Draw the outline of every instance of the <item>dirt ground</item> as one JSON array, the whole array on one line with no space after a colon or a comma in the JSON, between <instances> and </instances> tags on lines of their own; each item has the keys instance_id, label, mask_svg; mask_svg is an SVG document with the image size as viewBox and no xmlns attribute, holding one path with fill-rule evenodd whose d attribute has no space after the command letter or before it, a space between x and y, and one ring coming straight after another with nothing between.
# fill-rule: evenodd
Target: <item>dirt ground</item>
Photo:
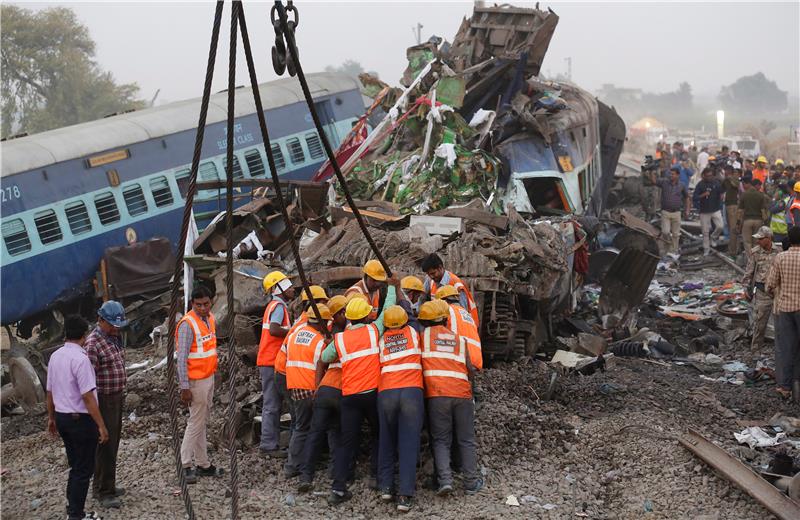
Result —
<instances>
[{"instance_id":1,"label":"dirt ground","mask_svg":"<svg viewBox=\"0 0 800 520\"><path fill-rule=\"evenodd\" d=\"M740 386L705 380L694 366L645 359L616 357L603 373L559 378L553 400L543 401L551 370L539 360L496 364L478 377L476 420L480 467L487 485L476 497L459 492L448 498L438 498L424 484L432 463L424 455L412 517L439 518L627 518L762 519L771 517L761 505L713 471L679 444L677 437L692 427L730 452L753 464L768 463L770 452L738 446L733 436L748 421L765 421L777 413L798 417L798 407L774 396L772 383ZM163 371L131 378L128 391L142 398L135 408L126 410L118 470L118 484L127 488L123 509L100 511L105 519L171 519L185 517L175 477ZM67 466L62 443L44 434L44 414L2 418L2 515L4 519L48 519L64 517ZM362 478L353 485L354 499L334 509L323 500L329 486L323 470L317 473L315 493L296 495L296 481L285 481L278 461L264 459L253 446L239 450L241 518L387 518L399 515L391 506L381 504ZM189 489L198 518L221 519L231 515L227 476L220 480L203 479ZM229 467L221 429L224 408L217 400L210 435L212 460L220 467ZM771 349L752 353L743 341L721 347L717 353L727 361L740 360L753 367L757 360L771 360ZM678 277L730 279L734 274L720 267ZM243 368L241 382L252 392L260 386L255 368ZM153 356L151 349L129 351L129 362ZM519 506L505 505L510 494L518 500ZM90 497L86 509L100 509Z\"/></svg>"}]
</instances>

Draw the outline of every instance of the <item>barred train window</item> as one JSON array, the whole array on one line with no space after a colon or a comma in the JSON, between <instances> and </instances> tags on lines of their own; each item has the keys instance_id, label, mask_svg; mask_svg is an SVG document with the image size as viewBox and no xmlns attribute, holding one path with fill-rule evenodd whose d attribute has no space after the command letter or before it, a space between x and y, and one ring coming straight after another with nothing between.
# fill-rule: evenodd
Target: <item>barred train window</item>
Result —
<instances>
[{"instance_id":1,"label":"barred train window","mask_svg":"<svg viewBox=\"0 0 800 520\"><path fill-rule=\"evenodd\" d=\"M10 255L15 256L27 252L31 250L31 244L24 222L20 219L6 220L2 224L2 235L7 248Z\"/></svg>"},{"instance_id":2,"label":"barred train window","mask_svg":"<svg viewBox=\"0 0 800 520\"><path fill-rule=\"evenodd\" d=\"M309 150L309 156L313 159L321 158L324 154L322 144L319 136L316 132L306 133L305 137L306 143Z\"/></svg>"},{"instance_id":3,"label":"barred train window","mask_svg":"<svg viewBox=\"0 0 800 520\"><path fill-rule=\"evenodd\" d=\"M172 192L166 177L164 176L160 176L150 180L150 188L157 207L164 207L172 204L174 200Z\"/></svg>"},{"instance_id":4,"label":"barred train window","mask_svg":"<svg viewBox=\"0 0 800 520\"><path fill-rule=\"evenodd\" d=\"M298 164L304 162L305 158L303 149L299 139L294 137L287 140L287 146L291 160L292 164Z\"/></svg>"},{"instance_id":5,"label":"barred train window","mask_svg":"<svg viewBox=\"0 0 800 520\"><path fill-rule=\"evenodd\" d=\"M100 222L105 226L120 220L120 214L113 193L107 192L95 197L94 202L95 206Z\"/></svg>"},{"instance_id":6,"label":"barred train window","mask_svg":"<svg viewBox=\"0 0 800 520\"><path fill-rule=\"evenodd\" d=\"M264 175L265 170L263 162L259 150L252 150L244 154L245 161L249 170L251 177L259 177Z\"/></svg>"},{"instance_id":7,"label":"barred train window","mask_svg":"<svg viewBox=\"0 0 800 520\"><path fill-rule=\"evenodd\" d=\"M283 170L286 166L286 162L281 148L279 144L273 143L271 147L276 167L278 171Z\"/></svg>"},{"instance_id":8,"label":"barred train window","mask_svg":"<svg viewBox=\"0 0 800 520\"><path fill-rule=\"evenodd\" d=\"M138 184L133 184L124 188L123 193L123 198L129 213L132 216L136 216L147 212L147 204L141 186Z\"/></svg>"},{"instance_id":9,"label":"barred train window","mask_svg":"<svg viewBox=\"0 0 800 520\"><path fill-rule=\"evenodd\" d=\"M65 211L70 229L73 235L79 235L91 231L92 227L90 218L86 206L83 201L75 201L65 205Z\"/></svg>"},{"instance_id":10,"label":"barred train window","mask_svg":"<svg viewBox=\"0 0 800 520\"><path fill-rule=\"evenodd\" d=\"M41 241L44 245L60 241L63 237L57 217L54 210L50 209L34 214L34 221Z\"/></svg>"},{"instance_id":11,"label":"barred train window","mask_svg":"<svg viewBox=\"0 0 800 520\"><path fill-rule=\"evenodd\" d=\"M234 154L233 159L233 179L242 179L244 176L238 159ZM224 157L223 160L224 173L224 177L227 178L227 157Z\"/></svg>"}]
</instances>

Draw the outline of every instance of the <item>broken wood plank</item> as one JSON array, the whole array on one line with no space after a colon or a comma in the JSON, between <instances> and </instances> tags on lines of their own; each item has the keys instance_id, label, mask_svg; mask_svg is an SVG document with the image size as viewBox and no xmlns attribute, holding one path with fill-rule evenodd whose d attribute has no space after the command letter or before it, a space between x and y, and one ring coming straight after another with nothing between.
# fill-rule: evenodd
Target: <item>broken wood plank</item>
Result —
<instances>
[{"instance_id":1,"label":"broken wood plank","mask_svg":"<svg viewBox=\"0 0 800 520\"><path fill-rule=\"evenodd\" d=\"M450 207L429 214L435 216L458 217L502 230L508 229L508 217L494 214L482 209L463 207Z\"/></svg>"},{"instance_id":2,"label":"broken wood plank","mask_svg":"<svg viewBox=\"0 0 800 520\"><path fill-rule=\"evenodd\" d=\"M800 518L800 505L782 493L744 464L730 455L725 451L712 443L699 433L690 429L680 440L681 444L704 461L763 505L772 513L782 520L795 520Z\"/></svg>"}]
</instances>

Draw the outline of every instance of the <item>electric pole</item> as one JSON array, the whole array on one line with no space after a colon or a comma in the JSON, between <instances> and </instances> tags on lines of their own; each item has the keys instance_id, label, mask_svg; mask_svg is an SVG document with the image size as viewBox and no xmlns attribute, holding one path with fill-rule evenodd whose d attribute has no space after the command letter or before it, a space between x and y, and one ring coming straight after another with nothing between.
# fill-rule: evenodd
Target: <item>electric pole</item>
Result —
<instances>
[{"instance_id":1,"label":"electric pole","mask_svg":"<svg viewBox=\"0 0 800 520\"><path fill-rule=\"evenodd\" d=\"M416 44L419 45L421 44L421 31L423 27L422 23L417 23L416 27L412 27L412 32L414 33L416 40Z\"/></svg>"}]
</instances>

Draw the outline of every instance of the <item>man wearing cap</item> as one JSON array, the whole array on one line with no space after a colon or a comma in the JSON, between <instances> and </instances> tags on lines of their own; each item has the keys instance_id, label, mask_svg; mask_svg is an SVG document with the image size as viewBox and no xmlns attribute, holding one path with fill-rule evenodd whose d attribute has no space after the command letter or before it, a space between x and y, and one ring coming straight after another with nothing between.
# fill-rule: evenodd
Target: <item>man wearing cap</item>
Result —
<instances>
[{"instance_id":1,"label":"man wearing cap","mask_svg":"<svg viewBox=\"0 0 800 520\"><path fill-rule=\"evenodd\" d=\"M284 339L289 332L291 320L287 303L295 297L295 290L287 276L278 270L267 274L262 283L265 292L270 298L264 312L257 360L262 382L262 415L260 451L268 456L275 458L287 458L287 452L279 449L279 437L280 415L284 395L279 386L286 378L276 380L275 361Z\"/></svg>"},{"instance_id":2,"label":"man wearing cap","mask_svg":"<svg viewBox=\"0 0 800 520\"><path fill-rule=\"evenodd\" d=\"M785 214L785 220L788 226L800 226L800 181L794 183L793 190L792 200L788 203Z\"/></svg>"},{"instance_id":3,"label":"man wearing cap","mask_svg":"<svg viewBox=\"0 0 800 520\"><path fill-rule=\"evenodd\" d=\"M386 294L386 288L387 274L382 264L377 260L373 259L366 262L362 268L363 278L345 291L345 296L350 296L353 294L360 294L366 297L373 308L368 319L375 320L381 307Z\"/></svg>"},{"instance_id":4,"label":"man wearing cap","mask_svg":"<svg viewBox=\"0 0 800 520\"><path fill-rule=\"evenodd\" d=\"M773 246L773 234L770 228L763 225L753 237L757 241L757 245L751 249L746 270L741 283L747 288L748 292L747 298L751 301L753 312L751 349L756 350L763 348L765 331L772 311L773 299L766 291L766 284L771 266L778 252Z\"/></svg>"},{"instance_id":5,"label":"man wearing cap","mask_svg":"<svg viewBox=\"0 0 800 520\"><path fill-rule=\"evenodd\" d=\"M408 316L409 325L418 332L421 332L422 328L417 319L418 310L424 298L425 294L424 283L420 279L415 276L407 276L401 279L401 298L398 299L398 305L402 307L406 312Z\"/></svg>"},{"instance_id":6,"label":"man wearing cap","mask_svg":"<svg viewBox=\"0 0 800 520\"><path fill-rule=\"evenodd\" d=\"M749 258L753 249L753 242L752 237L768 218L768 200L766 196L760 192L760 181L757 179L750 180L746 177L742 182L746 190L739 196L738 211L738 226L737 231L741 232L743 242L746 255Z\"/></svg>"},{"instance_id":7,"label":"man wearing cap","mask_svg":"<svg viewBox=\"0 0 800 520\"><path fill-rule=\"evenodd\" d=\"M762 155L758 157L755 168L753 170L753 178L758 179L761 183L761 188L762 190L769 177L769 165L766 157Z\"/></svg>"},{"instance_id":8,"label":"man wearing cap","mask_svg":"<svg viewBox=\"0 0 800 520\"><path fill-rule=\"evenodd\" d=\"M97 325L85 340L84 347L95 372L98 398L98 406L109 435L108 442L98 445L97 450L93 483L93 495L105 508L117 508L121 506L120 496L124 495L125 489L116 487L116 463L121 434L124 395L126 384L125 357L119 330L128 324L123 306L117 301L109 300L99 308Z\"/></svg>"},{"instance_id":9,"label":"man wearing cap","mask_svg":"<svg viewBox=\"0 0 800 520\"><path fill-rule=\"evenodd\" d=\"M670 241L669 252L679 256L679 246L681 219L681 209L688 218L691 201L686 187L680 181L681 167L672 165L669 172L669 177L659 179L658 185L661 189L661 229L662 239Z\"/></svg>"},{"instance_id":10,"label":"man wearing cap","mask_svg":"<svg viewBox=\"0 0 800 520\"><path fill-rule=\"evenodd\" d=\"M701 227L703 238L703 251L704 256L709 256L711 246L716 246L716 242L723 229L723 225L721 209L722 203L722 188L720 183L715 179L711 168L706 168L702 174L702 180L696 185L693 197L694 205L698 208L700 215ZM715 229L711 230L712 224Z\"/></svg>"},{"instance_id":11,"label":"man wearing cap","mask_svg":"<svg viewBox=\"0 0 800 520\"><path fill-rule=\"evenodd\" d=\"M722 183L722 187L724 194L725 214L729 241L728 244L728 254L735 257L738 253L739 245L737 229L737 217L741 170L741 165L738 161L725 166L725 177Z\"/></svg>"}]
</instances>

